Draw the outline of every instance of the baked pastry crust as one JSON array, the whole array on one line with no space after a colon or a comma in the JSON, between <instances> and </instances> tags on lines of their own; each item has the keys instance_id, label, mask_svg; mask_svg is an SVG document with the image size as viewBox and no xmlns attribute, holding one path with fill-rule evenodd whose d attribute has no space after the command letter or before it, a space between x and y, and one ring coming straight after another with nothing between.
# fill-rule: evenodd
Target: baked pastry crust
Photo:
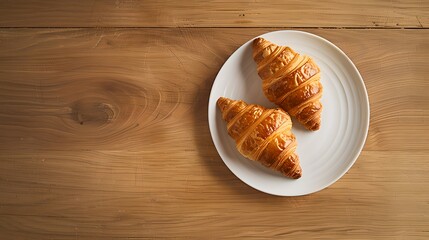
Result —
<instances>
[{"instance_id":1,"label":"baked pastry crust","mask_svg":"<svg viewBox=\"0 0 429 240\"><path fill-rule=\"evenodd\" d=\"M297 53L289 47L276 45L263 38L256 38L253 42L253 58L257 65L257 70L259 75L263 81L263 92L268 99L278 105L296 119L309 130L317 130L320 128L322 107L320 100L323 91L323 87L320 81L320 70L312 58Z\"/></svg>"},{"instance_id":2,"label":"baked pastry crust","mask_svg":"<svg viewBox=\"0 0 429 240\"><path fill-rule=\"evenodd\" d=\"M296 179L301 177L302 171L299 162L299 158L296 152L297 145L295 136L291 131L292 123L289 115L280 108L274 109L267 109L258 105L250 105L244 102L222 97L218 99L217 104L222 114L223 119L227 122L227 126L228 134L235 140L238 151L244 156L249 159L257 161L266 166L279 172L288 177Z\"/></svg>"}]
</instances>

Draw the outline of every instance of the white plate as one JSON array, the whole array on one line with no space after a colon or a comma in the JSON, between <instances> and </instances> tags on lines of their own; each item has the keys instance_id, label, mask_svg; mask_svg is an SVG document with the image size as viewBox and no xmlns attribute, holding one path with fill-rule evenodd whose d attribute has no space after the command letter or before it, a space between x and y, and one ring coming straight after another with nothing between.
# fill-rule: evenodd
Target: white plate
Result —
<instances>
[{"instance_id":1,"label":"white plate","mask_svg":"<svg viewBox=\"0 0 429 240\"><path fill-rule=\"evenodd\" d=\"M320 130L313 132L305 130L300 124L294 121L292 130L296 136L298 145L297 152L300 158L303 174L301 178L297 180L288 179L256 162L244 158L236 149L234 141L227 133L226 126L216 105L217 99L222 96L237 100L241 99L250 104L259 104L266 107L275 107L275 105L267 100L262 91L262 81L257 74L256 67L252 57L252 39L235 51L225 63L219 72L212 87L209 101L208 112L209 125L214 144L221 157L229 169L240 179L251 187L270 194L284 196L295 196L309 194L323 189L334 183L347 172L357 159L364 145L367 135L369 124L369 101L363 79L355 66L351 61L340 49L330 42L318 36L306 32L285 30L268 33L260 36L279 45L286 45L298 52L312 57L321 69L321 81L324 87L322 102L324 106L322 113L322 121Z\"/></svg>"}]
</instances>

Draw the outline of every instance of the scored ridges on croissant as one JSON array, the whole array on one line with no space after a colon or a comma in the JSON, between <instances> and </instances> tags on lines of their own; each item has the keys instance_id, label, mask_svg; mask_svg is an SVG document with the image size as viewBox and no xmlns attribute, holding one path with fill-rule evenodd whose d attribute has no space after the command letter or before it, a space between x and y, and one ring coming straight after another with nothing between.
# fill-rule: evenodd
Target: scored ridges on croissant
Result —
<instances>
[{"instance_id":1,"label":"scored ridges on croissant","mask_svg":"<svg viewBox=\"0 0 429 240\"><path fill-rule=\"evenodd\" d=\"M324 88L320 82L320 69L310 57L297 53L289 47L276 45L263 38L256 38L253 42L253 58L257 65L257 71L263 82L263 92L268 99L282 108L295 118L309 130L316 130L320 129L322 105L320 99Z\"/></svg>"},{"instance_id":2,"label":"scored ridges on croissant","mask_svg":"<svg viewBox=\"0 0 429 240\"><path fill-rule=\"evenodd\" d=\"M238 151L244 156L249 159L257 161L265 166L278 171L284 175L295 179L300 178L302 174L302 170L299 163L299 158L295 151L297 146L295 135L291 131L292 123L289 115L280 108L274 109L267 109L258 105L248 104L243 101L238 101L222 97L218 99L217 104L222 113L222 117L227 123L227 130L229 135L235 140Z\"/></svg>"}]
</instances>

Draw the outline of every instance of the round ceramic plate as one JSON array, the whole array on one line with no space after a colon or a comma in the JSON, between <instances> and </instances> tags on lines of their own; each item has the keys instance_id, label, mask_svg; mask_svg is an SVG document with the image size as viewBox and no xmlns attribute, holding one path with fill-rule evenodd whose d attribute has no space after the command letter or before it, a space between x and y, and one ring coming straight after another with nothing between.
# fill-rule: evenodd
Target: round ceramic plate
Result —
<instances>
[{"instance_id":1,"label":"round ceramic plate","mask_svg":"<svg viewBox=\"0 0 429 240\"><path fill-rule=\"evenodd\" d=\"M324 91L321 101L324 107L322 113L322 121L320 130L314 132L304 129L294 118L292 132L296 135L298 145L297 150L303 172L302 178L295 180L287 178L276 172L263 166L257 162L244 158L236 149L234 140L227 134L226 125L216 104L217 99L222 96L237 100L243 100L250 104L257 104L270 108L277 107L267 100L262 91L262 81L257 74L256 65L252 57L252 39L235 51L225 63L219 72L212 87L209 101L208 116L211 135L216 148L228 168L240 179L251 187L270 194L284 196L295 196L309 194L324 189L338 180L349 170L358 157L365 143L369 125L369 101L363 79L355 66L343 51L330 42L318 36L306 32L285 30L268 33L260 36L276 44L289 46L297 52L312 57L321 70L321 81L324 87Z\"/></svg>"}]
</instances>

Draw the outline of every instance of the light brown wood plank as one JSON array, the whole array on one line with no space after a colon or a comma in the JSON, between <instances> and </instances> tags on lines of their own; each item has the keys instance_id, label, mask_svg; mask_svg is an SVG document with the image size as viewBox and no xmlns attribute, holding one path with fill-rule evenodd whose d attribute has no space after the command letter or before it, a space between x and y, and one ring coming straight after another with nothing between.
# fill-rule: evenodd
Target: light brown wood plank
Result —
<instances>
[{"instance_id":1,"label":"light brown wood plank","mask_svg":"<svg viewBox=\"0 0 429 240\"><path fill-rule=\"evenodd\" d=\"M212 148L203 150L163 152L95 151L73 152L39 151L25 154L7 153L2 155L0 194L0 234L14 239L27 238L88 239L108 237L115 238L131 238L157 237L162 238L247 237L267 239L274 237L301 237L308 238L320 236L335 238L361 239L367 237L393 237L419 239L427 238L429 183L427 162L428 152L408 152L364 151L354 167L339 181L327 189L309 196L290 198L275 197L253 190L232 175ZM202 144L211 144L207 138L201 138Z\"/></svg>"},{"instance_id":2,"label":"light brown wood plank","mask_svg":"<svg viewBox=\"0 0 429 240\"><path fill-rule=\"evenodd\" d=\"M373 0L353 1L346 1L332 0L315 2L310 0L274 1L152 1L136 0L76 1L54 0L15 0L13 1L0 1L0 27L7 27L163 27L374 27L378 28L389 27L400 28L404 27L425 28L429 27L429 1L405 0L393 1L387 0L377 1Z\"/></svg>"},{"instance_id":3,"label":"light brown wood plank","mask_svg":"<svg viewBox=\"0 0 429 240\"><path fill-rule=\"evenodd\" d=\"M207 103L210 89L216 74L229 55L246 40L274 29L0 29L0 235L7 239L93 239L116 238L212 238L221 237L256 238L317 237L359 239L372 237L425 239L429 237L427 229L429 206L428 166L429 152L429 108L427 59L429 53L428 30L310 30L340 46L354 61L364 77L371 103L371 126L365 150L348 174L329 188L312 195L295 198L284 198L265 195L245 185L230 172L219 157L211 141L207 123Z\"/></svg>"},{"instance_id":4,"label":"light brown wood plank","mask_svg":"<svg viewBox=\"0 0 429 240\"><path fill-rule=\"evenodd\" d=\"M210 88L219 69L230 54L245 41L267 31L263 29L146 29L142 30L106 29L28 30L1 30L0 69L1 76L0 95L0 132L1 149L104 150L146 150L168 146L177 149L193 148L195 139L191 137L193 132L210 137L207 128L207 104ZM365 150L426 150L429 143L429 106L427 61L429 53L428 30L316 30L314 32L334 42L348 54L360 70L367 86L371 105L371 126Z\"/></svg>"}]
</instances>

